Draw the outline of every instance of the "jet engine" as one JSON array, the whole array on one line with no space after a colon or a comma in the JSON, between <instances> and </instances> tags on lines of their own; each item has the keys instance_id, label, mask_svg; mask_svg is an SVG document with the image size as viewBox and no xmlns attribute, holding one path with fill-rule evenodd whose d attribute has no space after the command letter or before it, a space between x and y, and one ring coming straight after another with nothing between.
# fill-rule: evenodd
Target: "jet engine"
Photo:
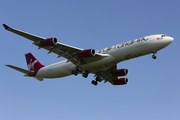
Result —
<instances>
[{"instance_id":1,"label":"jet engine","mask_svg":"<svg viewBox=\"0 0 180 120\"><path fill-rule=\"evenodd\" d=\"M119 78L119 79L114 81L114 85L123 85L128 83L128 78Z\"/></svg>"},{"instance_id":2,"label":"jet engine","mask_svg":"<svg viewBox=\"0 0 180 120\"><path fill-rule=\"evenodd\" d=\"M91 57L95 55L95 50L93 49L87 49L89 50L85 50L79 53L78 56L80 58L82 58Z\"/></svg>"},{"instance_id":3,"label":"jet engine","mask_svg":"<svg viewBox=\"0 0 180 120\"><path fill-rule=\"evenodd\" d=\"M57 38L53 37L54 38L49 38L40 43L40 45L41 47L50 46L57 44Z\"/></svg>"},{"instance_id":4,"label":"jet engine","mask_svg":"<svg viewBox=\"0 0 180 120\"><path fill-rule=\"evenodd\" d=\"M124 76L128 74L128 69L119 69L113 73L111 74L114 76Z\"/></svg>"}]
</instances>

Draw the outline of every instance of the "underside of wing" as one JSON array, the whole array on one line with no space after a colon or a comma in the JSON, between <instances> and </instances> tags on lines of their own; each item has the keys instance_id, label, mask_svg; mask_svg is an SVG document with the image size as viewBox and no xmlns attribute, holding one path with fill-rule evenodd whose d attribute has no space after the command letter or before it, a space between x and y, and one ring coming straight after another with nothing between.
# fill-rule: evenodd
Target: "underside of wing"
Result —
<instances>
[{"instance_id":1,"label":"underside of wing","mask_svg":"<svg viewBox=\"0 0 180 120\"><path fill-rule=\"evenodd\" d=\"M48 54L50 53L54 53L58 55L58 59L59 57L63 57L67 59L67 62L70 61L74 64L77 65L80 61L84 63L88 63L96 61L109 56L108 54L103 54L95 53L95 51L94 49L88 49L86 50L78 48L64 44L60 43L55 44L57 45L42 47L45 49L49 51ZM93 50L94 52L92 52Z\"/></svg>"},{"instance_id":2,"label":"underside of wing","mask_svg":"<svg viewBox=\"0 0 180 120\"><path fill-rule=\"evenodd\" d=\"M87 49L89 50L82 49L75 47L64 44L57 41L57 38L51 37L53 38L45 38L41 37L31 34L15 29L10 27L5 24L3 24L4 28L9 31L19 35L33 41L33 45L34 44L40 48L43 48L49 51L48 54L50 53L54 53L58 55L58 59L59 57L63 57L67 59L67 62L71 61L74 65L78 66L81 63L88 63L96 61L108 56L110 55L106 54L102 54L96 53L94 49Z\"/></svg>"}]
</instances>

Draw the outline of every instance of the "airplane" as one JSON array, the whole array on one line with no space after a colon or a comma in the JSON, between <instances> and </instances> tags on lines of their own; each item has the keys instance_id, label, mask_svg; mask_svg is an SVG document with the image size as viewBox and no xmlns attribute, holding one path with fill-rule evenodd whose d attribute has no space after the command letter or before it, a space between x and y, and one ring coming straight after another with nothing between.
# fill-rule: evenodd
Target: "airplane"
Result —
<instances>
[{"instance_id":1,"label":"airplane","mask_svg":"<svg viewBox=\"0 0 180 120\"><path fill-rule=\"evenodd\" d=\"M38 49L44 48L44 49L48 50L48 54L53 52L59 56L56 58L63 57L68 59L57 63L46 66L43 65L30 53L25 54L26 59L28 68L28 70L11 65L5 65L11 68L21 72L25 74L24 76L29 77L33 77L42 82L44 78L60 78L68 76L72 74L76 76L81 73L84 78L87 78L90 73L94 75L95 79L91 83L96 86L99 82L104 81L104 83L108 82L114 85L124 85L128 83L128 78L121 78L122 76L126 76L128 73L128 69L125 68L121 69L117 69L117 64L123 61L138 57L149 54L153 54L151 58L156 59L156 53L160 50L169 45L175 38L162 34L150 35L119 44L99 50L95 51L94 49L82 49L64 44L58 42L57 38L54 37L50 38L45 38L30 34L10 27L3 23L4 28L9 31L19 35L33 41L33 44L39 47Z\"/></svg>"}]
</instances>

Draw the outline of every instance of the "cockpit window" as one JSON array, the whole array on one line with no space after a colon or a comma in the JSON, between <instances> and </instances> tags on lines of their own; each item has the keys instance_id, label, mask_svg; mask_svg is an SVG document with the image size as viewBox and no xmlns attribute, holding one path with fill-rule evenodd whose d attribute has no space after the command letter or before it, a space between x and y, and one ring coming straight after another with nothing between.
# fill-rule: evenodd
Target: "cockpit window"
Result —
<instances>
[{"instance_id":1,"label":"cockpit window","mask_svg":"<svg viewBox=\"0 0 180 120\"><path fill-rule=\"evenodd\" d=\"M161 35L161 37L166 37L168 35Z\"/></svg>"}]
</instances>

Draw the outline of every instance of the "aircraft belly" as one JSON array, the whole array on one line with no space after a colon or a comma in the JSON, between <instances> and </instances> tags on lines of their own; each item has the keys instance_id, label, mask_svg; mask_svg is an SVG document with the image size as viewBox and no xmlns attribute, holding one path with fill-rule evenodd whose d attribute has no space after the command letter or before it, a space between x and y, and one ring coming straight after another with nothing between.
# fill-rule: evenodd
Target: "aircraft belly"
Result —
<instances>
[{"instance_id":1,"label":"aircraft belly","mask_svg":"<svg viewBox=\"0 0 180 120\"><path fill-rule=\"evenodd\" d=\"M93 72L97 70L98 67L98 71L99 70L105 69L111 66L117 64L113 62L116 60L113 56L109 56L109 57L104 58L98 61L86 64L80 66L81 68L90 71L88 72Z\"/></svg>"},{"instance_id":2,"label":"aircraft belly","mask_svg":"<svg viewBox=\"0 0 180 120\"><path fill-rule=\"evenodd\" d=\"M47 78L55 78L64 77L70 75L71 75L71 71L68 69L70 65L71 67L72 63L69 62L69 63L58 64L50 66L45 67L41 69L40 70L37 74L36 76L38 77Z\"/></svg>"}]
</instances>

